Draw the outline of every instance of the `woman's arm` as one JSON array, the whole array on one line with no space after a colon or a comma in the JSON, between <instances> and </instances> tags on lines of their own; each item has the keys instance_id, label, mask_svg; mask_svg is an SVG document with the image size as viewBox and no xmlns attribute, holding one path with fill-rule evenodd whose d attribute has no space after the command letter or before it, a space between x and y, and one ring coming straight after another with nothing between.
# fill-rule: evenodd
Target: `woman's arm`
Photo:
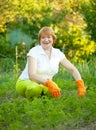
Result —
<instances>
[{"instance_id":1,"label":"woman's arm","mask_svg":"<svg viewBox=\"0 0 96 130\"><path fill-rule=\"evenodd\" d=\"M43 78L37 74L37 63L36 59L32 58L34 57L28 56L28 69L29 79L32 80L36 81L36 82L44 84L44 83L48 80Z\"/></svg>"},{"instance_id":2,"label":"woman's arm","mask_svg":"<svg viewBox=\"0 0 96 130\"><path fill-rule=\"evenodd\" d=\"M71 72L76 81L76 82L78 89L78 97L80 98L84 95L86 94L86 87L84 86L84 82L81 78L81 76L79 72L75 66L66 58L65 58L61 61L61 65Z\"/></svg>"},{"instance_id":3,"label":"woman's arm","mask_svg":"<svg viewBox=\"0 0 96 130\"><path fill-rule=\"evenodd\" d=\"M81 80L81 76L79 72L75 66L66 58L65 58L61 61L61 65L70 72L71 72L71 73L75 79L76 80Z\"/></svg>"}]
</instances>

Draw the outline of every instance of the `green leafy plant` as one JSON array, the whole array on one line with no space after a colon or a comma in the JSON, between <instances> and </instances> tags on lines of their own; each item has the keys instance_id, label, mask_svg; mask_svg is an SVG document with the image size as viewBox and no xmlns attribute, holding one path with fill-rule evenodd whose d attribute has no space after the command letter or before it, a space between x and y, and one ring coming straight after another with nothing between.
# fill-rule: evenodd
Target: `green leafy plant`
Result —
<instances>
[{"instance_id":1,"label":"green leafy plant","mask_svg":"<svg viewBox=\"0 0 96 130\"><path fill-rule=\"evenodd\" d=\"M89 127L89 124L96 121L96 89L95 85L96 83L95 72L93 73L95 66L94 62L90 61L90 62L83 65L81 64L78 65L76 64L78 68L82 74L84 78L86 85L88 85L86 97L85 95L80 101L77 96L77 87L75 82L68 72L65 70L61 68L60 69L59 73L54 77L54 81L58 84L61 89L62 96L60 98L56 99L45 96L40 98L36 98L32 101L28 101L27 99L20 96L16 91L15 85L16 83L16 79L12 74L12 73L1 75L0 80L0 129L4 129L13 130L13 128L16 130L24 129L25 130L31 129L36 130L41 129L39 130L46 129L46 130L53 129L57 130L60 129L65 129L63 130L69 129L67 130L74 129L78 129L84 127ZM86 72L88 69L88 75L87 72Z\"/></svg>"}]
</instances>

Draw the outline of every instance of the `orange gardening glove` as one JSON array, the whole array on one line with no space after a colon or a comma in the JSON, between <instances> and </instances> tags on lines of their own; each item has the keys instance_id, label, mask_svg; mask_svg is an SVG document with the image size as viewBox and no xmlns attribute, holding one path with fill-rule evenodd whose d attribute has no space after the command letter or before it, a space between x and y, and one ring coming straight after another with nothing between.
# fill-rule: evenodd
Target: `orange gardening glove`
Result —
<instances>
[{"instance_id":1,"label":"orange gardening glove","mask_svg":"<svg viewBox=\"0 0 96 130\"><path fill-rule=\"evenodd\" d=\"M78 87L78 97L80 98L84 95L86 94L86 86L85 88L83 80L77 80L76 83Z\"/></svg>"},{"instance_id":2,"label":"orange gardening glove","mask_svg":"<svg viewBox=\"0 0 96 130\"><path fill-rule=\"evenodd\" d=\"M52 96L52 97L57 98L61 96L60 89L57 85L56 83L49 79L48 80L48 81L43 84L47 87L48 87L48 89L50 92Z\"/></svg>"}]
</instances>

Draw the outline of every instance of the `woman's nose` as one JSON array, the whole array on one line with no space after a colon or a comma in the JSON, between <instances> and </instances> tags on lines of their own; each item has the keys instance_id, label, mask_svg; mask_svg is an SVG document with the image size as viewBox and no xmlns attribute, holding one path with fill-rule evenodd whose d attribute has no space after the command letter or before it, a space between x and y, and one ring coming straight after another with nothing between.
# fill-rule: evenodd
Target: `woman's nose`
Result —
<instances>
[{"instance_id":1,"label":"woman's nose","mask_svg":"<svg viewBox=\"0 0 96 130\"><path fill-rule=\"evenodd\" d=\"M46 36L45 41L48 41L48 38Z\"/></svg>"}]
</instances>

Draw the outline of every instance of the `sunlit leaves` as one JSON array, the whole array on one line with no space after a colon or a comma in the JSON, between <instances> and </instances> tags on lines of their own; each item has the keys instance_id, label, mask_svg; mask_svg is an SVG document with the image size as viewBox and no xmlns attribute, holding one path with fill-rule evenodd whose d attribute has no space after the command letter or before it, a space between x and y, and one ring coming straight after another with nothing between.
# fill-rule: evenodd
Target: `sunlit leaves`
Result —
<instances>
[{"instance_id":1,"label":"sunlit leaves","mask_svg":"<svg viewBox=\"0 0 96 130\"><path fill-rule=\"evenodd\" d=\"M56 34L57 38L56 44L54 46L59 48L64 51L64 52L68 58L74 59L76 61L83 59L81 58L85 59L89 57L88 56L95 54L96 50L95 49L95 42L90 40L92 39L90 38L96 38L95 27L96 23L95 10L95 4L94 0L91 1L87 0L81 1L83 0L68 0L64 1L56 0L28 0L7 0L3 1L4 0L0 1L0 32L7 36L11 33L11 31L18 29L21 29L25 36L26 35L27 35L33 39L32 42L30 40L30 46L34 46L34 45L38 44L38 39L37 37L39 29L44 26L51 26L54 30ZM86 27L87 29L86 33L85 31ZM14 43L15 43L19 41L15 41ZM22 37L21 34L20 37Z\"/></svg>"}]
</instances>

